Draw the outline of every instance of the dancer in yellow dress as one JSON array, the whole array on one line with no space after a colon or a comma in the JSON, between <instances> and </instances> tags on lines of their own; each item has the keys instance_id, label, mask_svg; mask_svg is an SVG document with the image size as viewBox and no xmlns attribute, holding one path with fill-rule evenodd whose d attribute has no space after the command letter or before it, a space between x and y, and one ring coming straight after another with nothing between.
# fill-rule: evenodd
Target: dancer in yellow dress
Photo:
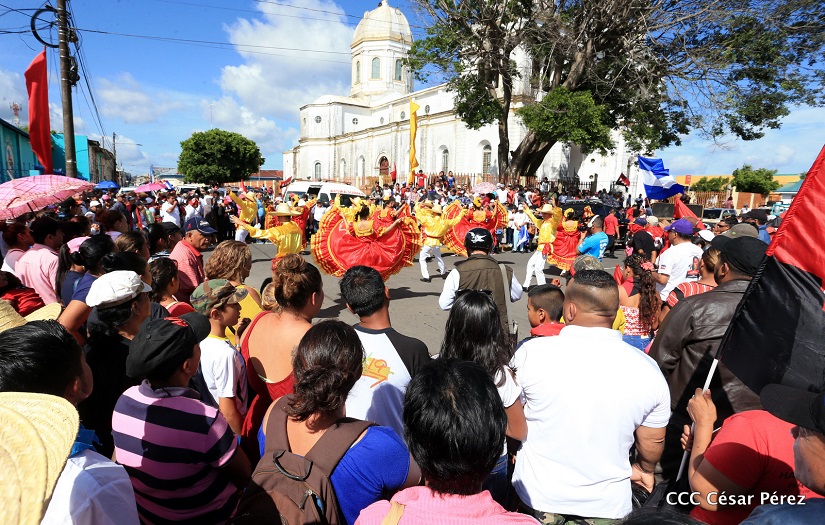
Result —
<instances>
[{"instance_id":1,"label":"dancer in yellow dress","mask_svg":"<svg viewBox=\"0 0 825 525\"><path fill-rule=\"evenodd\" d=\"M248 191L242 193L243 198L239 197L233 190L229 194L230 199L237 205L240 219L243 223L254 224L257 220L257 215L258 205L254 193ZM235 234L235 240L244 242L249 233L245 228L237 228Z\"/></svg>"},{"instance_id":2,"label":"dancer in yellow dress","mask_svg":"<svg viewBox=\"0 0 825 525\"><path fill-rule=\"evenodd\" d=\"M265 239L270 241L278 246L278 251L276 256L272 261L272 267L273 271L277 261L289 254L294 253L299 254L303 249L302 234L300 228L291 219L299 213L293 211L289 205L285 203L280 203L273 214L281 221L281 225L263 230L253 226L233 216L232 221L238 227L248 231L251 236L255 238Z\"/></svg>"},{"instance_id":3,"label":"dancer in yellow dress","mask_svg":"<svg viewBox=\"0 0 825 525\"><path fill-rule=\"evenodd\" d=\"M431 254L436 260L440 276L446 278L446 270L441 254L441 248L444 237L450 229L461 221L467 213L467 209L462 209L458 215L450 219L442 217L443 210L440 204L427 202L415 204L415 216L421 226L423 245L419 257L422 276L421 281L426 282L431 281L427 266L427 259Z\"/></svg>"},{"instance_id":4,"label":"dancer in yellow dress","mask_svg":"<svg viewBox=\"0 0 825 525\"><path fill-rule=\"evenodd\" d=\"M533 275L535 275L537 284L540 285L546 284L546 279L544 275L544 269L546 257L544 250L547 245L552 245L555 239L558 225L562 219L560 207L554 207L551 203L546 203L539 211L542 217L541 219L537 218L535 214L531 211L529 207L524 208L525 213L536 226L538 230L538 246L536 250L529 260L526 267L526 276L522 286L525 291L530 285Z\"/></svg>"}]
</instances>

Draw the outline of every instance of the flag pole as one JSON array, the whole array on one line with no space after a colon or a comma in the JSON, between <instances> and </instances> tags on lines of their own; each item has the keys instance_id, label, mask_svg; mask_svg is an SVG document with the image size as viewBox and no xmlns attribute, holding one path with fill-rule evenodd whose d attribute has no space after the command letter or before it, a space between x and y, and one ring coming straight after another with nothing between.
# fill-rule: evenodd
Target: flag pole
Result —
<instances>
[{"instance_id":1,"label":"flag pole","mask_svg":"<svg viewBox=\"0 0 825 525\"><path fill-rule=\"evenodd\" d=\"M714 358L704 384L702 391L703 392L709 389L711 382L719 363L719 358ZM684 474L690 455L690 451L685 451L679 469L676 480L680 480ZM694 433L695 423L691 423L691 435Z\"/></svg>"}]
</instances>

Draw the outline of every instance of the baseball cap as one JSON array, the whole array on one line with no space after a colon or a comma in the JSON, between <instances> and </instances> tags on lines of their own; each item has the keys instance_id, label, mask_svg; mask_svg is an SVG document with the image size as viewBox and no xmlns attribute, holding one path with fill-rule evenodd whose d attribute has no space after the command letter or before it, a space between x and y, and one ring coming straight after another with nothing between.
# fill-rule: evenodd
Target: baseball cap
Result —
<instances>
[{"instance_id":1,"label":"baseball cap","mask_svg":"<svg viewBox=\"0 0 825 525\"><path fill-rule=\"evenodd\" d=\"M77 237L71 240L66 243L69 249L70 253L77 252L83 242L89 238L87 235L82 237Z\"/></svg>"},{"instance_id":2,"label":"baseball cap","mask_svg":"<svg viewBox=\"0 0 825 525\"><path fill-rule=\"evenodd\" d=\"M177 233L181 231L179 226L174 223L166 221L161 223L161 225L164 229L167 235L171 235Z\"/></svg>"},{"instance_id":3,"label":"baseball cap","mask_svg":"<svg viewBox=\"0 0 825 525\"><path fill-rule=\"evenodd\" d=\"M687 219L678 219L671 224L665 227L664 230L667 231L673 230L677 233L684 235L691 235L695 232L693 226Z\"/></svg>"},{"instance_id":4,"label":"baseball cap","mask_svg":"<svg viewBox=\"0 0 825 525\"><path fill-rule=\"evenodd\" d=\"M746 223L740 223L733 226L729 229L721 234L722 236L734 238L741 237L749 237L758 238L758 230L753 225Z\"/></svg>"},{"instance_id":5,"label":"baseball cap","mask_svg":"<svg viewBox=\"0 0 825 525\"><path fill-rule=\"evenodd\" d=\"M139 377L144 376L192 352L193 348L209 335L211 328L209 320L205 315L195 312L191 312L178 317L169 317L162 319L151 319L144 322L129 347L129 352L126 362L126 372L129 377Z\"/></svg>"},{"instance_id":6,"label":"baseball cap","mask_svg":"<svg viewBox=\"0 0 825 525\"><path fill-rule=\"evenodd\" d=\"M184 231L186 232L197 231L204 235L212 235L218 232L210 226L208 222L200 217L195 216L187 220L184 226Z\"/></svg>"},{"instance_id":7,"label":"baseball cap","mask_svg":"<svg viewBox=\"0 0 825 525\"><path fill-rule=\"evenodd\" d=\"M237 288L227 280L223 279L214 279L203 282L195 289L191 295L191 304L195 310L206 315L213 309L219 309L228 304L239 304L248 294L247 289L243 287Z\"/></svg>"},{"instance_id":8,"label":"baseball cap","mask_svg":"<svg viewBox=\"0 0 825 525\"><path fill-rule=\"evenodd\" d=\"M646 219L642 217L641 217L634 219L634 224L641 226L646 226L648 223Z\"/></svg>"},{"instance_id":9,"label":"baseball cap","mask_svg":"<svg viewBox=\"0 0 825 525\"><path fill-rule=\"evenodd\" d=\"M719 235L714 238L711 242L711 247L719 250L729 264L744 274L751 276L755 275L764 258L768 245L754 237L748 237L744 236L735 238Z\"/></svg>"},{"instance_id":10,"label":"baseball cap","mask_svg":"<svg viewBox=\"0 0 825 525\"><path fill-rule=\"evenodd\" d=\"M101 202L97 200L91 200L89 204L90 207L101 206Z\"/></svg>"},{"instance_id":11,"label":"baseball cap","mask_svg":"<svg viewBox=\"0 0 825 525\"><path fill-rule=\"evenodd\" d=\"M706 242L711 242L714 238L715 237L714 233L709 230L705 229L707 230L700 230L697 234L700 238Z\"/></svg>"},{"instance_id":12,"label":"baseball cap","mask_svg":"<svg viewBox=\"0 0 825 525\"><path fill-rule=\"evenodd\" d=\"M465 247L468 252L479 250L490 252L493 247L493 237L489 230L482 228L473 228L466 233L465 240Z\"/></svg>"},{"instance_id":13,"label":"baseball cap","mask_svg":"<svg viewBox=\"0 0 825 525\"><path fill-rule=\"evenodd\" d=\"M780 419L798 426L825 433L825 392L817 393L777 384L768 384L761 390L760 399L764 409Z\"/></svg>"},{"instance_id":14,"label":"baseball cap","mask_svg":"<svg viewBox=\"0 0 825 525\"><path fill-rule=\"evenodd\" d=\"M194 206L198 204L198 199L194 198L193 198L189 200L189 204L192 206Z\"/></svg>"},{"instance_id":15,"label":"baseball cap","mask_svg":"<svg viewBox=\"0 0 825 525\"><path fill-rule=\"evenodd\" d=\"M761 209L754 209L745 214L743 218L749 218L754 219L760 222L767 222L768 218L768 215L766 211Z\"/></svg>"},{"instance_id":16,"label":"baseball cap","mask_svg":"<svg viewBox=\"0 0 825 525\"><path fill-rule=\"evenodd\" d=\"M122 304L136 297L139 293L152 291L151 287L143 281L139 275L132 271L118 270L100 276L92 283L85 302L90 307L108 308Z\"/></svg>"}]
</instances>

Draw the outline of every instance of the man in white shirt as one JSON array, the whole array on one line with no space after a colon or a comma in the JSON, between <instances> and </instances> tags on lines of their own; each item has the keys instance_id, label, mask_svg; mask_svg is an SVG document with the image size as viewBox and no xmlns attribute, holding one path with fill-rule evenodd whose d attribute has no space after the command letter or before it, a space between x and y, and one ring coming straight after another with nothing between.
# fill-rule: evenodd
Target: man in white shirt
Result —
<instances>
[{"instance_id":1,"label":"man in white shirt","mask_svg":"<svg viewBox=\"0 0 825 525\"><path fill-rule=\"evenodd\" d=\"M506 189L503 184L499 183L497 186L496 194L498 200L501 204L506 206L508 203L508 193Z\"/></svg>"},{"instance_id":2,"label":"man in white shirt","mask_svg":"<svg viewBox=\"0 0 825 525\"><path fill-rule=\"evenodd\" d=\"M666 301L670 292L683 282L700 280L699 266L703 252L700 247L692 243L693 231L693 225L685 219L680 219L665 228L671 246L658 257L658 271L651 274L657 285L657 290L662 301Z\"/></svg>"},{"instance_id":3,"label":"man in white shirt","mask_svg":"<svg viewBox=\"0 0 825 525\"><path fill-rule=\"evenodd\" d=\"M653 487L655 466L663 450L662 444L670 414L670 400L668 386L656 363L648 356L622 341L621 333L611 329L618 307L618 289L611 275L601 270L581 270L568 285L563 308L566 326L557 336L536 338L525 342L517 351L510 364L516 371L516 381L521 386L528 431L516 461L513 484L520 501L520 510L534 516L544 523L561 523L569 517L612 520L622 518L632 510L631 481L638 481L650 491ZM631 464L628 453L635 446L636 462Z\"/></svg>"},{"instance_id":4,"label":"man in white shirt","mask_svg":"<svg viewBox=\"0 0 825 525\"><path fill-rule=\"evenodd\" d=\"M177 199L173 193L170 193L161 207L161 222L169 222L181 227L180 212Z\"/></svg>"}]
</instances>

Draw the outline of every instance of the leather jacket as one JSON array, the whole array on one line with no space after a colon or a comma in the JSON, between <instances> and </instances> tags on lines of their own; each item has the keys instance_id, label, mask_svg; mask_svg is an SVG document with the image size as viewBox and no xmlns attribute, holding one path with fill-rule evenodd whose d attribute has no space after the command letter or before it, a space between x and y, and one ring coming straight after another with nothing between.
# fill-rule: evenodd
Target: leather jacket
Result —
<instances>
[{"instance_id":1,"label":"leather jacket","mask_svg":"<svg viewBox=\"0 0 825 525\"><path fill-rule=\"evenodd\" d=\"M670 388L673 415L677 421L689 418L686 409L687 403L697 388L702 388L721 340L750 281L746 280L734 280L719 285L714 290L682 299L667 315L654 340L649 355L656 360ZM710 386L712 398L717 408L717 424L735 413L762 408L757 394L744 385L727 367L720 362Z\"/></svg>"}]
</instances>

